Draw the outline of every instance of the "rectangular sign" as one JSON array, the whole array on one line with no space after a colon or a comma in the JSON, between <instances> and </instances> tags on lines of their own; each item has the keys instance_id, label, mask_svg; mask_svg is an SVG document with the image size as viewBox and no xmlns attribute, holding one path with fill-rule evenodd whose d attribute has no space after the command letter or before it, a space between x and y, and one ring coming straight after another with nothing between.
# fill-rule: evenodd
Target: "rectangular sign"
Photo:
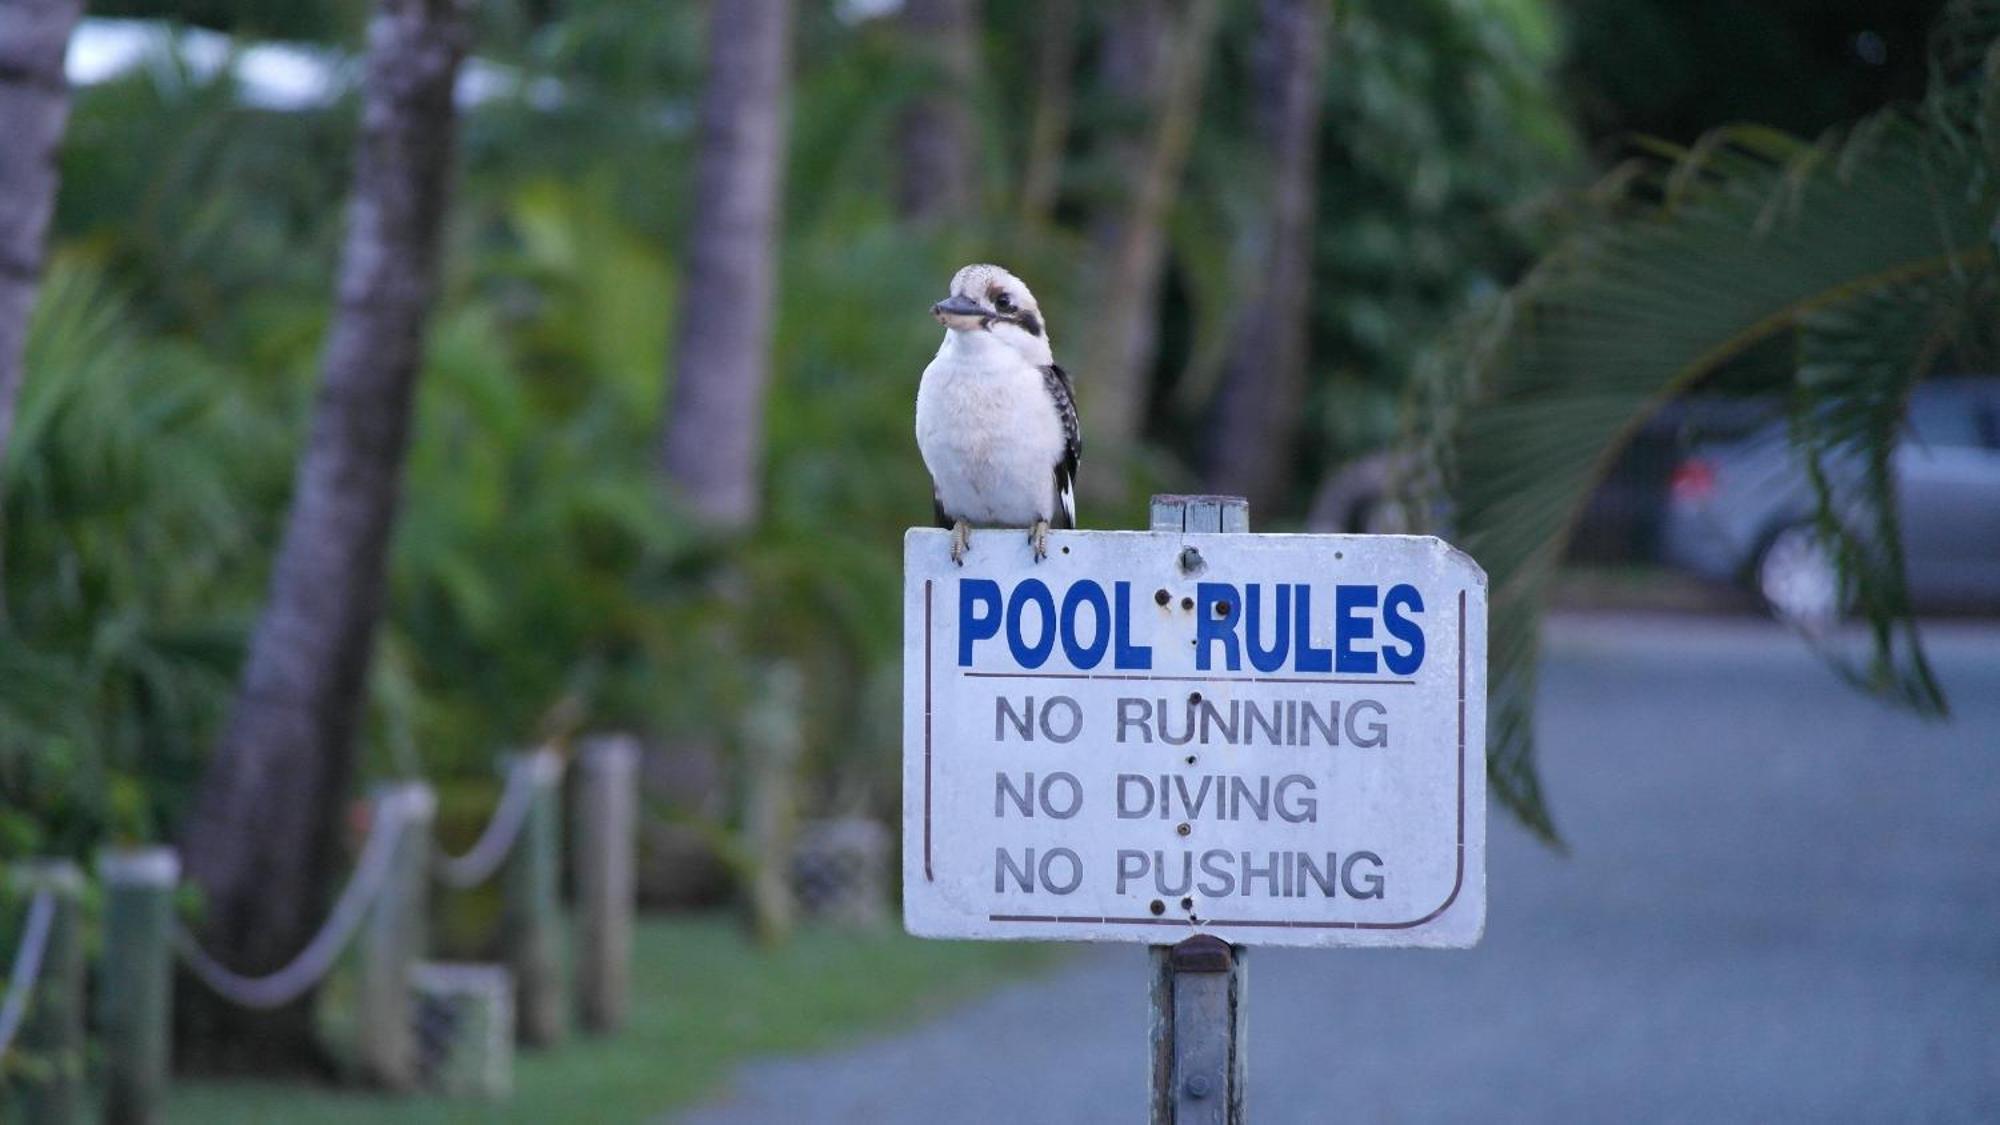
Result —
<instances>
[{"instance_id":1,"label":"rectangular sign","mask_svg":"<svg viewBox=\"0 0 2000 1125\"><path fill-rule=\"evenodd\" d=\"M1486 577L1470 558L1434 537L1103 532L1052 532L1046 561L1034 562L1022 531L977 531L963 567L950 561L948 532L915 528L905 536L904 903L907 930L922 937L1172 942L1201 931L1241 945L1470 947L1484 924Z\"/></svg>"}]
</instances>

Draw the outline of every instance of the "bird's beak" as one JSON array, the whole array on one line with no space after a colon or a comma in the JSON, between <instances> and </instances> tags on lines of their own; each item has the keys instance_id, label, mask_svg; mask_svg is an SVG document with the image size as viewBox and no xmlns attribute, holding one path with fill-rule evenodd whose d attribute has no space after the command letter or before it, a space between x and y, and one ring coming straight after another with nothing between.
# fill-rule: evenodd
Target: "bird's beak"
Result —
<instances>
[{"instance_id":1,"label":"bird's beak","mask_svg":"<svg viewBox=\"0 0 2000 1125\"><path fill-rule=\"evenodd\" d=\"M965 321L982 321L992 314L975 301L967 297L955 295L933 305L932 314L939 322L950 328L968 329L975 326Z\"/></svg>"}]
</instances>

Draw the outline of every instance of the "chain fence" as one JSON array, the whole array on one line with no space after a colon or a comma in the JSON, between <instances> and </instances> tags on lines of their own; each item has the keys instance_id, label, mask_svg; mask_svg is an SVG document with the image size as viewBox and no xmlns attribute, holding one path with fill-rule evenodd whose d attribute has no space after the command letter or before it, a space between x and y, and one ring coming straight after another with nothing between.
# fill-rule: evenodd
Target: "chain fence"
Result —
<instances>
[{"instance_id":1,"label":"chain fence","mask_svg":"<svg viewBox=\"0 0 2000 1125\"><path fill-rule=\"evenodd\" d=\"M254 1009L272 1009L293 1001L320 982L330 970L389 881L402 828L413 820L411 801L428 799L408 789L387 794L377 804L377 813L353 875L321 929L290 963L266 975L252 976L234 972L201 949L194 935L184 926L176 926L175 949L198 979L231 1003Z\"/></svg>"},{"instance_id":2,"label":"chain fence","mask_svg":"<svg viewBox=\"0 0 2000 1125\"><path fill-rule=\"evenodd\" d=\"M43 888L32 897L20 945L10 973L4 1001L0 1001L0 1058L4 1058L11 1047L25 1014L30 996L37 983L55 913L54 892Z\"/></svg>"}]
</instances>

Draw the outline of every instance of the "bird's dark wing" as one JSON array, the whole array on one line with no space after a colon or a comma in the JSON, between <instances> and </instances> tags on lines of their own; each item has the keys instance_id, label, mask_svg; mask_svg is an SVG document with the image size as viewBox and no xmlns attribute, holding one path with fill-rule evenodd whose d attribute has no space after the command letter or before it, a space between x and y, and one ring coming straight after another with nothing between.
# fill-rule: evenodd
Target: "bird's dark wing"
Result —
<instances>
[{"instance_id":1,"label":"bird's dark wing","mask_svg":"<svg viewBox=\"0 0 2000 1125\"><path fill-rule=\"evenodd\" d=\"M1051 525L1060 528L1077 527L1074 489L1081 452L1080 420L1075 406L1073 389L1069 375L1058 365L1050 364L1041 368L1047 390L1060 416L1065 439L1064 456L1053 469L1060 510Z\"/></svg>"}]
</instances>

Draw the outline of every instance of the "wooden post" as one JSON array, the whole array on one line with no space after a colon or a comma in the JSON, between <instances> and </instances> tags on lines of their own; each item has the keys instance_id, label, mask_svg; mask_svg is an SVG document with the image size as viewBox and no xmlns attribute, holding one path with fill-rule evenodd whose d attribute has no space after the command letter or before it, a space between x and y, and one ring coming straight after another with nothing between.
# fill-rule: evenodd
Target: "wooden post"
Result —
<instances>
[{"instance_id":1,"label":"wooden post","mask_svg":"<svg viewBox=\"0 0 2000 1125\"><path fill-rule=\"evenodd\" d=\"M399 833L386 881L361 933L359 993L357 1011L359 1061L367 1080L391 1089L406 1090L414 1087L420 1079L409 974L426 946L429 878L432 861L431 827L436 807L433 791L420 782L382 787L374 800L374 816L394 821L385 829Z\"/></svg>"},{"instance_id":2,"label":"wooden post","mask_svg":"<svg viewBox=\"0 0 2000 1125\"><path fill-rule=\"evenodd\" d=\"M105 852L96 864L104 890L103 952L99 964L96 1009L103 1049L103 1119L111 1125L147 1125L164 1119L171 1050L173 901L180 877L179 857L172 848L156 847Z\"/></svg>"},{"instance_id":3,"label":"wooden post","mask_svg":"<svg viewBox=\"0 0 2000 1125\"><path fill-rule=\"evenodd\" d=\"M533 794L521 832L506 860L502 930L506 963L514 975L518 1038L523 1045L542 1048L559 1042L566 1030L563 971L564 958L560 888L561 826L559 792L562 762L552 751L540 750L510 758L510 771L527 771Z\"/></svg>"},{"instance_id":4,"label":"wooden post","mask_svg":"<svg viewBox=\"0 0 2000 1125\"><path fill-rule=\"evenodd\" d=\"M1151 1120L1154 1125L1243 1125L1246 1081L1247 949L1231 946L1210 935L1196 935L1173 946L1151 946ZM1155 495L1151 505L1150 530L1157 532L1249 532L1248 501L1237 497ZM1206 568L1197 548L1184 549L1179 566L1190 575Z\"/></svg>"},{"instance_id":5,"label":"wooden post","mask_svg":"<svg viewBox=\"0 0 2000 1125\"><path fill-rule=\"evenodd\" d=\"M791 889L791 863L797 816L796 773L803 746L804 676L796 665L783 661L772 666L763 679L763 702L746 718L743 736L748 775L745 829L752 866L748 898L753 930L758 940L766 945L784 941L794 928L796 912Z\"/></svg>"},{"instance_id":6,"label":"wooden post","mask_svg":"<svg viewBox=\"0 0 2000 1125\"><path fill-rule=\"evenodd\" d=\"M13 868L9 880L12 898L24 911L40 891L50 892L54 908L39 969L8 1063L10 1100L21 1110L21 1119L39 1125L69 1125L85 1119L84 958L81 909L84 881L79 867L69 860L28 860Z\"/></svg>"},{"instance_id":7,"label":"wooden post","mask_svg":"<svg viewBox=\"0 0 2000 1125\"><path fill-rule=\"evenodd\" d=\"M580 778L576 790L576 885L578 920L576 968L580 1021L586 1031L602 1033L617 1030L625 1021L628 1006L633 919L636 891L637 811L639 751L637 740L629 736L608 736L588 741L579 758Z\"/></svg>"}]
</instances>

